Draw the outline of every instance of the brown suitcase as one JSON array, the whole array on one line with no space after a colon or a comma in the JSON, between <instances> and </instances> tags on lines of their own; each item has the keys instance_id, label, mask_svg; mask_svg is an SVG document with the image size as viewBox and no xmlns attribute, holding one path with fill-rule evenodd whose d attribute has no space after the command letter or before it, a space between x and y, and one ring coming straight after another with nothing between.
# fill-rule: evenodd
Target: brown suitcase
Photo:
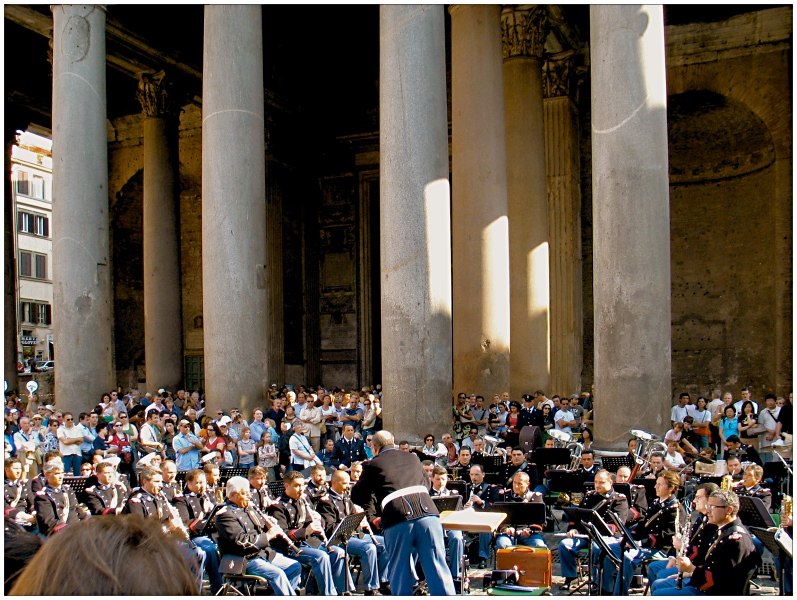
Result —
<instances>
[{"instance_id":1,"label":"brown suitcase","mask_svg":"<svg viewBox=\"0 0 797 600\"><path fill-rule=\"evenodd\" d=\"M510 570L516 567L521 573L519 577L518 585L535 587L544 586L550 587L552 583L552 554L548 548L519 546L511 546L511 547L497 550L496 570Z\"/></svg>"}]
</instances>

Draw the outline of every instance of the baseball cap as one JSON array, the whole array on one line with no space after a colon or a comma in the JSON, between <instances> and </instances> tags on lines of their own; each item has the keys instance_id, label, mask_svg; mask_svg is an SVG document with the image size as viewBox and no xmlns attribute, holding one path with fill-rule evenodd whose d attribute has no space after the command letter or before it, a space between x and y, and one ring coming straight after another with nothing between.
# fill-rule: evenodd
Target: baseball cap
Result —
<instances>
[{"instance_id":1,"label":"baseball cap","mask_svg":"<svg viewBox=\"0 0 797 600\"><path fill-rule=\"evenodd\" d=\"M51 405L45 405L45 409L50 411L52 412L54 411L54 407Z\"/></svg>"},{"instance_id":2,"label":"baseball cap","mask_svg":"<svg viewBox=\"0 0 797 600\"><path fill-rule=\"evenodd\" d=\"M230 417L229 417L225 415L220 418L216 423L223 426L227 426L231 421Z\"/></svg>"},{"instance_id":3,"label":"baseball cap","mask_svg":"<svg viewBox=\"0 0 797 600\"><path fill-rule=\"evenodd\" d=\"M191 426L191 422L185 419L181 419L183 420L180 420L178 425L181 426Z\"/></svg>"}]
</instances>

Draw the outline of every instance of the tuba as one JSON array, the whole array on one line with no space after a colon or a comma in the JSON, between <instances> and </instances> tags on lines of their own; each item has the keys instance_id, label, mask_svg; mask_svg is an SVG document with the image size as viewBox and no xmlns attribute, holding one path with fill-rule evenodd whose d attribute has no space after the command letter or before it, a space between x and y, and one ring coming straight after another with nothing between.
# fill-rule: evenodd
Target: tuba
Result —
<instances>
[{"instance_id":1,"label":"tuba","mask_svg":"<svg viewBox=\"0 0 797 600\"><path fill-rule=\"evenodd\" d=\"M497 447L504 441L497 437L485 435L482 438L484 442L484 454L487 456L501 456L505 461L507 450Z\"/></svg>"},{"instance_id":2,"label":"tuba","mask_svg":"<svg viewBox=\"0 0 797 600\"><path fill-rule=\"evenodd\" d=\"M571 453L571 462L569 466L569 471L574 471L578 469L581 463L581 454L584 448L582 444L574 439L565 446Z\"/></svg>"},{"instance_id":3,"label":"tuba","mask_svg":"<svg viewBox=\"0 0 797 600\"><path fill-rule=\"evenodd\" d=\"M667 445L658 437L646 431L635 429L631 429L628 433L637 440L637 445L635 455L636 464L633 471L635 475L639 468L651 466L651 457L654 452L658 452L667 453Z\"/></svg>"}]
</instances>

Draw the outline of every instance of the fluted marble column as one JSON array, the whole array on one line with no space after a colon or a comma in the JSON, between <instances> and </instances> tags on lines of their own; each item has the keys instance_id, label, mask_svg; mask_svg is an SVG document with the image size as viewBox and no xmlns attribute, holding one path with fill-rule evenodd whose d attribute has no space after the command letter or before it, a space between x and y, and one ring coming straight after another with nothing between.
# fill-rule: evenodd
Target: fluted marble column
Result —
<instances>
[{"instance_id":1,"label":"fluted marble column","mask_svg":"<svg viewBox=\"0 0 797 600\"><path fill-rule=\"evenodd\" d=\"M145 355L147 390L151 392L162 387L173 391L177 389L183 377L182 313L181 308L181 277L179 247L179 177L177 160L178 124L175 111L179 109L170 92L168 79L162 72L141 74L137 96L144 112L143 129L144 134L143 161L143 243Z\"/></svg>"},{"instance_id":2,"label":"fluted marble column","mask_svg":"<svg viewBox=\"0 0 797 600\"><path fill-rule=\"evenodd\" d=\"M442 6L383 5L380 9L380 221L382 356L382 383L388 395L383 414L384 427L400 439L417 440L428 430L440 435L450 429L452 373L451 308L450 191L448 177L448 146L445 59L444 10Z\"/></svg>"},{"instance_id":3,"label":"fluted marble column","mask_svg":"<svg viewBox=\"0 0 797 600\"><path fill-rule=\"evenodd\" d=\"M452 213L454 390L489 396L509 389L510 365L509 243L503 73L502 69L500 5L454 5L449 8L452 26Z\"/></svg>"},{"instance_id":4,"label":"fluted marble column","mask_svg":"<svg viewBox=\"0 0 797 600\"><path fill-rule=\"evenodd\" d=\"M267 160L266 175L266 224L267 228L266 245L268 288L269 324L268 353L269 363L267 372L271 383L285 384L284 355L285 340L284 336L283 285L282 221L283 187L278 181L285 181L283 169L273 160Z\"/></svg>"},{"instance_id":5,"label":"fluted marble column","mask_svg":"<svg viewBox=\"0 0 797 600\"><path fill-rule=\"evenodd\" d=\"M108 174L106 108L105 9L99 6L85 5L53 5L53 96L52 119L53 145L53 271L54 335L58 365L55 381L56 401L60 410L82 411L90 408L115 383L112 361L112 298L109 268Z\"/></svg>"},{"instance_id":6,"label":"fluted marble column","mask_svg":"<svg viewBox=\"0 0 797 600\"><path fill-rule=\"evenodd\" d=\"M576 91L572 61L575 50L570 50L547 57L543 69L543 83L545 123L546 165L549 213L551 315L550 320L551 360L551 389L562 396L580 392L583 352L583 331L580 168L579 132L577 107L573 99Z\"/></svg>"},{"instance_id":7,"label":"fluted marble column","mask_svg":"<svg viewBox=\"0 0 797 600\"><path fill-rule=\"evenodd\" d=\"M662 6L593 5L590 9L592 84L592 150L594 225L595 385L602 414L634 414L633 426L662 436L667 429L671 402L671 315L669 202L664 27ZM596 420L595 437L597 445L624 448L629 423L622 419L603 418Z\"/></svg>"},{"instance_id":8,"label":"fluted marble column","mask_svg":"<svg viewBox=\"0 0 797 600\"><path fill-rule=\"evenodd\" d=\"M205 351L205 377L208 406L225 407L236 405L245 413L261 403L268 388L268 346L267 313L265 165L262 22L260 6L208 5L205 9L204 30L202 182L203 307Z\"/></svg>"},{"instance_id":9,"label":"fluted marble column","mask_svg":"<svg viewBox=\"0 0 797 600\"><path fill-rule=\"evenodd\" d=\"M512 349L510 360L510 396L515 399L539 389L549 392L550 372L549 315L550 311L549 274L548 209L545 170L545 148L542 81L542 57L548 25L547 9L540 4L504 8L501 16L506 129L507 189L509 224L510 310Z\"/></svg>"}]
</instances>

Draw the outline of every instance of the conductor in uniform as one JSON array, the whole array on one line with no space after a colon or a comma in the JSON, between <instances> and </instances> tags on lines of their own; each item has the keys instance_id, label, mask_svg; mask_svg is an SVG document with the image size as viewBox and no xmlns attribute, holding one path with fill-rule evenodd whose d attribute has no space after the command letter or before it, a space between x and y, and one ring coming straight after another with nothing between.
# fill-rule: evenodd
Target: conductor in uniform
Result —
<instances>
[{"instance_id":1,"label":"conductor in uniform","mask_svg":"<svg viewBox=\"0 0 797 600\"><path fill-rule=\"evenodd\" d=\"M222 557L230 555L247 557L247 574L263 577L269 582L276 595L296 595L295 591L301 578L301 564L291 558L275 551L270 548L270 542L276 537L283 535L275 520L262 515L249 504L250 494L249 482L245 478L237 476L229 479L226 484L227 504L216 513L215 521L218 532L218 544Z\"/></svg>"},{"instance_id":2,"label":"conductor in uniform","mask_svg":"<svg viewBox=\"0 0 797 600\"><path fill-rule=\"evenodd\" d=\"M35 494L34 505L39 532L45 535L50 536L67 526L76 523L88 516L77 508L78 502L74 492L69 486L63 484L64 474L64 466L61 460L54 459L44 463L43 470L46 482L45 486Z\"/></svg>"},{"instance_id":3,"label":"conductor in uniform","mask_svg":"<svg viewBox=\"0 0 797 600\"><path fill-rule=\"evenodd\" d=\"M428 493L429 481L416 455L396 450L393 436L389 431L383 430L374 434L372 441L374 458L364 464L363 474L351 491L351 500L361 506L371 503L373 497L377 506L381 508L381 525L389 558L389 580L393 595L408 596L413 594L414 580L411 567L412 556L419 556L431 595L454 595L455 591L446 562L444 546L443 529L439 520L439 514Z\"/></svg>"}]
</instances>

